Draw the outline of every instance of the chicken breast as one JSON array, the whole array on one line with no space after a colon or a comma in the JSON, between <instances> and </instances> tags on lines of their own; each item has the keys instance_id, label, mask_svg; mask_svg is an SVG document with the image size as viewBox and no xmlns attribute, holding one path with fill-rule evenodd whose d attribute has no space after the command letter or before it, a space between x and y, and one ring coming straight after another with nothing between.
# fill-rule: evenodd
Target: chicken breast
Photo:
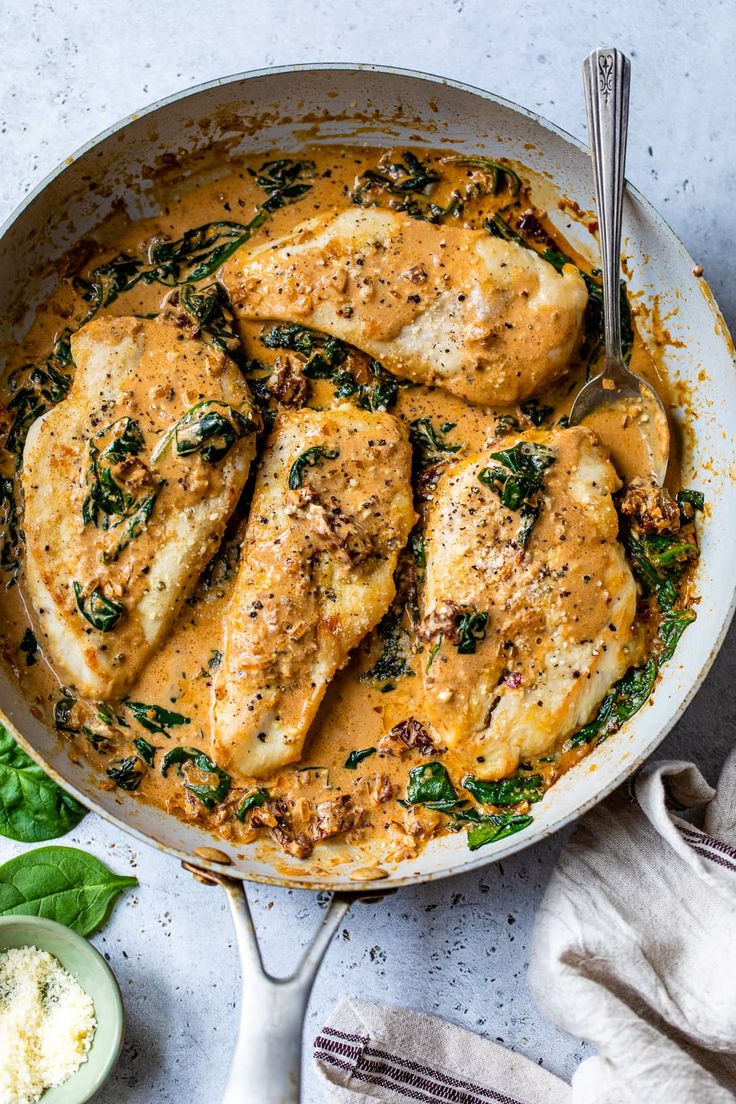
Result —
<instances>
[{"instance_id":1,"label":"chicken breast","mask_svg":"<svg viewBox=\"0 0 736 1104\"><path fill-rule=\"evenodd\" d=\"M163 637L217 546L245 482L254 453L258 419L248 387L236 366L218 350L185 336L174 324L160 320L101 317L85 325L70 339L76 371L68 397L33 424L26 441L22 475L27 584L44 649L80 695L101 699L122 694Z\"/></svg>"},{"instance_id":2,"label":"chicken breast","mask_svg":"<svg viewBox=\"0 0 736 1104\"><path fill-rule=\"evenodd\" d=\"M415 521L410 480L411 450L405 427L391 415L365 412L351 406L322 411L306 409L280 414L266 449L257 481L245 538L239 573L226 617L224 656L213 687L214 755L219 763L259 777L300 758L307 732L330 681L365 634L382 618L396 593L393 578L398 556Z\"/></svg>"},{"instance_id":3,"label":"chicken breast","mask_svg":"<svg viewBox=\"0 0 736 1104\"><path fill-rule=\"evenodd\" d=\"M341 339L378 359L390 372L426 384L439 385L472 402L482 404L510 404L525 399L557 380L566 371L580 332L588 292L577 268L568 264L560 273L533 251L478 230L429 224L391 210L355 207L338 215L313 219L300 225L288 236L253 249L243 248L225 265L222 277L241 319L297 322Z\"/></svg>"},{"instance_id":4,"label":"chicken breast","mask_svg":"<svg viewBox=\"0 0 736 1104\"><path fill-rule=\"evenodd\" d=\"M427 562L420 631L427 644L424 683L428 717L449 746L457 750L466 768L483 779L499 779L514 771L521 760L545 754L588 721L612 684L639 658L641 644L634 626L637 598L635 582L618 539L618 522L611 496L621 483L594 433L582 427L503 438L485 454L456 463L441 479L429 514L426 538Z\"/></svg>"}]
</instances>

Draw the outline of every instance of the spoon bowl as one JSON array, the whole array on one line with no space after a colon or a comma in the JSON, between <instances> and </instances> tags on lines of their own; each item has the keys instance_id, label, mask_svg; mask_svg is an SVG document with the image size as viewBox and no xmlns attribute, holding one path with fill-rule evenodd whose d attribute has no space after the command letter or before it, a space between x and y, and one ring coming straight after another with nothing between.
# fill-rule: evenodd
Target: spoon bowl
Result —
<instances>
[{"instance_id":1,"label":"spoon bowl","mask_svg":"<svg viewBox=\"0 0 736 1104\"><path fill-rule=\"evenodd\" d=\"M668 466L670 438L667 412L656 390L646 381L629 370L622 355L620 305L620 249L629 100L630 62L619 50L597 48L585 60L583 70L601 246L605 344L605 359L603 371L585 384L575 399L569 417L571 426L584 422L597 431L625 484L647 471L660 486L664 481Z\"/></svg>"}]
</instances>

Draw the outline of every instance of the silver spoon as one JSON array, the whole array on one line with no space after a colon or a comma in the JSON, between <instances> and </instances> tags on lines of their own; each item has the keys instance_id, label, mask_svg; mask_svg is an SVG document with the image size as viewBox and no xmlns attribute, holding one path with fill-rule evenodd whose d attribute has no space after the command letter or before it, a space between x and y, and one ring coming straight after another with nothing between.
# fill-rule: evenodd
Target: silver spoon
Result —
<instances>
[{"instance_id":1,"label":"silver spoon","mask_svg":"<svg viewBox=\"0 0 736 1104\"><path fill-rule=\"evenodd\" d=\"M651 473L660 486L664 481L669 455L669 426L664 405L654 388L627 368L622 354L620 300L620 249L629 100L630 62L620 50L598 48L582 63L601 246L605 344L605 358L603 370L582 387L573 404L569 417L571 426L586 420L598 431L605 445L616 421L616 447L611 447L612 457L625 481L638 469L632 458L641 457L642 449L649 459Z\"/></svg>"}]
</instances>

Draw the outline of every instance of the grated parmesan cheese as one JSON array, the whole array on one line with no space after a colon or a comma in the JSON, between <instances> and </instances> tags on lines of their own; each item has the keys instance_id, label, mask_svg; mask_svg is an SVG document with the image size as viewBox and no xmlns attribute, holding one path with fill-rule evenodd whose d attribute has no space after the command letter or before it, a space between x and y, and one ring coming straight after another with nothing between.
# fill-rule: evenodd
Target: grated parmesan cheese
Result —
<instances>
[{"instance_id":1,"label":"grated parmesan cheese","mask_svg":"<svg viewBox=\"0 0 736 1104\"><path fill-rule=\"evenodd\" d=\"M33 1104L47 1088L59 1085L70 1077L87 1058L96 1026L94 1006L90 997L54 956L33 946L0 950L0 1104Z\"/></svg>"}]
</instances>

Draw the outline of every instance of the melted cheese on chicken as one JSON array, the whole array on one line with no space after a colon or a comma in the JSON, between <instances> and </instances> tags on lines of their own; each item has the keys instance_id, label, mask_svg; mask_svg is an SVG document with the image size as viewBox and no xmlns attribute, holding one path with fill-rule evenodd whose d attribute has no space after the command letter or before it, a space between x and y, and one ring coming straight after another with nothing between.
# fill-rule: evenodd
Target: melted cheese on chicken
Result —
<instances>
[{"instance_id":1,"label":"melted cheese on chicken","mask_svg":"<svg viewBox=\"0 0 736 1104\"><path fill-rule=\"evenodd\" d=\"M147 658L163 640L180 607L216 549L245 482L254 453L258 418L247 386L235 364L216 349L188 337L168 321L102 317L87 324L70 339L76 371L68 397L33 424L25 445L22 480L25 505L26 579L45 649L78 692L100 700L124 693Z\"/></svg>"},{"instance_id":2,"label":"melted cheese on chicken","mask_svg":"<svg viewBox=\"0 0 736 1104\"><path fill-rule=\"evenodd\" d=\"M588 292L577 268L567 264L561 273L531 250L489 235L486 231L450 226L438 227L389 210L354 208L334 216L309 220L279 240L239 251L225 266L222 276L241 319L298 322L342 339L374 357L395 374L426 384L438 385L477 404L510 404L530 396L557 380L567 368L580 332Z\"/></svg>"},{"instance_id":3,"label":"melted cheese on chicken","mask_svg":"<svg viewBox=\"0 0 736 1104\"><path fill-rule=\"evenodd\" d=\"M393 577L398 555L415 521L410 480L411 450L404 426L392 416L345 407L326 411L304 409L279 415L260 468L243 545L241 567L226 617L224 655L214 686L214 753L219 763L232 766L249 775L261 776L300 757L309 726L335 672L347 662L351 651L387 610L395 593Z\"/></svg>"},{"instance_id":4,"label":"melted cheese on chicken","mask_svg":"<svg viewBox=\"0 0 736 1104\"><path fill-rule=\"evenodd\" d=\"M638 591L618 537L618 522L611 496L621 483L592 431L580 427L503 438L485 453L453 465L440 481L428 518L426 581L422 597L423 633L430 658L424 678L428 716L444 740L461 754L464 766L480 778L497 779L514 772L521 760L543 755L587 722L611 686L640 655L634 624ZM502 472L496 488L510 471L489 453L512 448L524 439L546 450L542 487L527 504L540 510L524 548L519 535L525 523L524 511L504 507L497 489L482 481L489 469Z\"/></svg>"}]
</instances>

